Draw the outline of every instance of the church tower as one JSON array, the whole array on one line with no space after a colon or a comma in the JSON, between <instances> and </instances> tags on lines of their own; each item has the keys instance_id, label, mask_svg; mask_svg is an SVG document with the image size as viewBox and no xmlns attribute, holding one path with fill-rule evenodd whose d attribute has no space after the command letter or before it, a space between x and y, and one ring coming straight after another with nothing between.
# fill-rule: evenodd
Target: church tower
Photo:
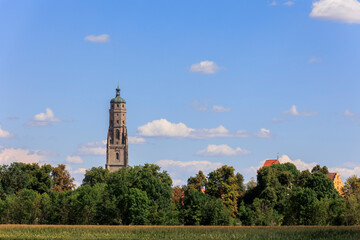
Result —
<instances>
[{"instance_id":1,"label":"church tower","mask_svg":"<svg viewBox=\"0 0 360 240\"><path fill-rule=\"evenodd\" d=\"M120 89L118 86L116 89L116 98L111 99L110 103L109 116L109 125L107 141L106 165L105 167L111 172L115 171L124 166L128 166L128 140L126 122L126 101L120 97Z\"/></svg>"}]
</instances>

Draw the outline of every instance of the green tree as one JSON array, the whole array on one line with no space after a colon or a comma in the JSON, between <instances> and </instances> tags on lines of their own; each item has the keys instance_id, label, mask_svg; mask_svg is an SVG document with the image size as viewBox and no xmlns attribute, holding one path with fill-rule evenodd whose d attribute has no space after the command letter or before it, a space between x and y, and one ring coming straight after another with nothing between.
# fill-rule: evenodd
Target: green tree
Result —
<instances>
[{"instance_id":1,"label":"green tree","mask_svg":"<svg viewBox=\"0 0 360 240\"><path fill-rule=\"evenodd\" d=\"M317 206L319 206L317 197L317 193L312 189L308 188L304 188L298 187L300 188L294 188L287 203L287 207L285 212L284 223L288 225L313 225L316 223L315 218L316 213L318 210Z\"/></svg>"},{"instance_id":2,"label":"green tree","mask_svg":"<svg viewBox=\"0 0 360 240\"><path fill-rule=\"evenodd\" d=\"M272 226L281 225L282 223L282 216L274 209L272 205L273 205L269 200L256 198L252 204L252 209L254 213L253 213L252 217L255 225L268 226Z\"/></svg>"},{"instance_id":3,"label":"green tree","mask_svg":"<svg viewBox=\"0 0 360 240\"><path fill-rule=\"evenodd\" d=\"M344 185L344 189L346 201L346 207L344 215L344 220L346 225L359 225L360 223L360 179L355 175L351 175L346 181Z\"/></svg>"},{"instance_id":4,"label":"green tree","mask_svg":"<svg viewBox=\"0 0 360 240\"><path fill-rule=\"evenodd\" d=\"M130 188L129 193L125 195L126 211L126 216L124 220L126 225L127 224L142 225L149 223L150 207L150 202L147 196L146 192L136 188Z\"/></svg>"},{"instance_id":5,"label":"green tree","mask_svg":"<svg viewBox=\"0 0 360 240\"><path fill-rule=\"evenodd\" d=\"M181 213L185 225L229 225L232 219L230 211L226 208L221 200L203 193L194 189L190 189L184 199L184 204Z\"/></svg>"},{"instance_id":6,"label":"green tree","mask_svg":"<svg viewBox=\"0 0 360 240\"><path fill-rule=\"evenodd\" d=\"M221 200L210 196L205 195L207 199L206 199L205 203L201 207L201 219L200 224L203 225L229 225L232 223L232 219L231 212L226 208Z\"/></svg>"},{"instance_id":7,"label":"green tree","mask_svg":"<svg viewBox=\"0 0 360 240\"><path fill-rule=\"evenodd\" d=\"M302 187L304 186L309 176L310 178L311 174L309 170L305 170L301 172L299 177L298 178L296 182L296 185Z\"/></svg>"},{"instance_id":8,"label":"green tree","mask_svg":"<svg viewBox=\"0 0 360 240\"><path fill-rule=\"evenodd\" d=\"M344 185L345 196L348 197L350 197L352 195L360 195L360 178L359 178L355 175L351 175L346 181Z\"/></svg>"},{"instance_id":9,"label":"green tree","mask_svg":"<svg viewBox=\"0 0 360 240\"><path fill-rule=\"evenodd\" d=\"M239 196L242 197L245 191L245 189L244 178L242 174L238 173L235 173L237 174L235 175L237 179L239 188Z\"/></svg>"},{"instance_id":10,"label":"green tree","mask_svg":"<svg viewBox=\"0 0 360 240\"><path fill-rule=\"evenodd\" d=\"M190 189L184 199L184 208L182 212L183 217L185 226L186 225L200 225L201 221L202 213L202 206L204 206L206 201L206 195L201 192L194 189Z\"/></svg>"},{"instance_id":11,"label":"green tree","mask_svg":"<svg viewBox=\"0 0 360 240\"><path fill-rule=\"evenodd\" d=\"M104 183L98 183L93 186L87 185L82 186L75 190L76 192L76 205L74 206L79 214L77 214L77 224L99 224L99 217L102 213L100 211L99 207L102 203L106 184Z\"/></svg>"},{"instance_id":12,"label":"green tree","mask_svg":"<svg viewBox=\"0 0 360 240\"><path fill-rule=\"evenodd\" d=\"M194 176L196 177L191 177L188 179L187 184L188 189L194 189L200 191L202 190L200 189L204 189L207 182L207 180L205 176L201 170Z\"/></svg>"},{"instance_id":13,"label":"green tree","mask_svg":"<svg viewBox=\"0 0 360 240\"><path fill-rule=\"evenodd\" d=\"M315 165L317 166L314 166L311 172L312 173L320 173L325 174L325 175L329 173L328 168L325 166L321 167L320 165Z\"/></svg>"},{"instance_id":14,"label":"green tree","mask_svg":"<svg viewBox=\"0 0 360 240\"><path fill-rule=\"evenodd\" d=\"M6 217L5 223L21 224L36 224L39 222L39 218L41 214L41 195L34 190L26 189L22 189L16 194L11 194L7 196L6 200L6 209L5 213Z\"/></svg>"},{"instance_id":15,"label":"green tree","mask_svg":"<svg viewBox=\"0 0 360 240\"><path fill-rule=\"evenodd\" d=\"M82 184L85 185L89 184L89 185L93 186L98 183L106 183L109 173L109 171L100 166L101 167L93 167L89 170L86 170L86 172Z\"/></svg>"},{"instance_id":16,"label":"green tree","mask_svg":"<svg viewBox=\"0 0 360 240\"><path fill-rule=\"evenodd\" d=\"M311 189L315 191L319 200L327 196L328 198L340 197L338 192L335 190L334 185L332 180L322 173L316 172L314 173L308 177L304 186Z\"/></svg>"},{"instance_id":17,"label":"green tree","mask_svg":"<svg viewBox=\"0 0 360 240\"><path fill-rule=\"evenodd\" d=\"M40 193L49 192L52 185L50 173L51 171L51 165L45 164L40 167L37 163L29 164L22 163L18 162L14 162L9 166L3 164L0 168L0 193L3 198L5 197L5 194L16 193L22 189L31 189Z\"/></svg>"},{"instance_id":18,"label":"green tree","mask_svg":"<svg viewBox=\"0 0 360 240\"><path fill-rule=\"evenodd\" d=\"M54 214L53 203L51 198L48 193L43 193L41 196L40 208L40 212L39 223L42 224L53 224L51 216Z\"/></svg>"},{"instance_id":19,"label":"green tree","mask_svg":"<svg viewBox=\"0 0 360 240\"><path fill-rule=\"evenodd\" d=\"M225 165L219 168L214 171L209 173L208 177L208 181L206 187L206 194L213 196L222 200L224 204L231 212L233 217L235 217L237 213L237 202L239 195L239 189L238 180L234 173L234 168Z\"/></svg>"}]
</instances>

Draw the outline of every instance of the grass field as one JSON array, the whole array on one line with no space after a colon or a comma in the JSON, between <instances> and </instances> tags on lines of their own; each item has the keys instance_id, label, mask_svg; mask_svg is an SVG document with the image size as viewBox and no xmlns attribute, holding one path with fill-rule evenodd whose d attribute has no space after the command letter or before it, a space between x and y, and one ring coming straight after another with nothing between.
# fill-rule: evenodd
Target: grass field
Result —
<instances>
[{"instance_id":1,"label":"grass field","mask_svg":"<svg viewBox=\"0 0 360 240\"><path fill-rule=\"evenodd\" d=\"M219 227L197 226L190 227L182 226L65 226L43 225L0 225L0 239L154 239L158 240L163 239L182 239L186 240L209 239L307 239L322 239L326 240L333 239L349 240L354 239L360 239L360 227L306 227L302 226L284 227Z\"/></svg>"}]
</instances>

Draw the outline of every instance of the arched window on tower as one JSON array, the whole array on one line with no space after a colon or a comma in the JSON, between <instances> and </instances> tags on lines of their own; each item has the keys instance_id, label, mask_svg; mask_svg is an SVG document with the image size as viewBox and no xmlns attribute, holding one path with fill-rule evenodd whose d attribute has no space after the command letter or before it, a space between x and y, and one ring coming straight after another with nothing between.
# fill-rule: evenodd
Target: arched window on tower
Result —
<instances>
[{"instance_id":1,"label":"arched window on tower","mask_svg":"<svg viewBox=\"0 0 360 240\"><path fill-rule=\"evenodd\" d=\"M126 144L125 140L126 140L125 132L124 134L123 132L122 140L122 144Z\"/></svg>"},{"instance_id":2,"label":"arched window on tower","mask_svg":"<svg viewBox=\"0 0 360 240\"><path fill-rule=\"evenodd\" d=\"M116 153L116 160L119 161L119 153Z\"/></svg>"},{"instance_id":3,"label":"arched window on tower","mask_svg":"<svg viewBox=\"0 0 360 240\"><path fill-rule=\"evenodd\" d=\"M119 140L120 140L120 131L118 130L116 130L116 139Z\"/></svg>"},{"instance_id":4,"label":"arched window on tower","mask_svg":"<svg viewBox=\"0 0 360 240\"><path fill-rule=\"evenodd\" d=\"M110 132L110 144L113 144L114 142L114 138L113 140L114 135L113 128Z\"/></svg>"}]
</instances>

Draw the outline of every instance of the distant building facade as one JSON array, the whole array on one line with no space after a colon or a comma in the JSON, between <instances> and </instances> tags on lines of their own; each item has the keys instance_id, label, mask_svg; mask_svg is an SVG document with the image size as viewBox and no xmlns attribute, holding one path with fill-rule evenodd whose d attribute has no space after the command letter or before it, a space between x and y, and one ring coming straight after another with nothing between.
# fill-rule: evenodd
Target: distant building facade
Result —
<instances>
[{"instance_id":1,"label":"distant building facade","mask_svg":"<svg viewBox=\"0 0 360 240\"><path fill-rule=\"evenodd\" d=\"M110 103L109 116L109 124L107 141L106 163L105 167L111 172L115 171L124 166L128 166L128 139L126 123L126 101L120 97L120 89L118 86L116 89L116 94L115 98L111 99Z\"/></svg>"},{"instance_id":2,"label":"distant building facade","mask_svg":"<svg viewBox=\"0 0 360 240\"><path fill-rule=\"evenodd\" d=\"M337 172L335 173L328 173L327 176L328 177L332 180L334 184L334 188L338 191L340 195L343 195L343 189L344 185L342 181L339 173Z\"/></svg>"}]
</instances>

